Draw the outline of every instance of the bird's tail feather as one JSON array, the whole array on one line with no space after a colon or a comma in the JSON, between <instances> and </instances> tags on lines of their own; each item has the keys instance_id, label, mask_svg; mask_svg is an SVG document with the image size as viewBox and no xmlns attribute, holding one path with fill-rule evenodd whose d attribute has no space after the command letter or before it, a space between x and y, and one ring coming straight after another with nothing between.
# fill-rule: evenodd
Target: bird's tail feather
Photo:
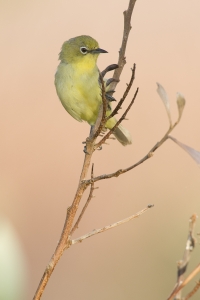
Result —
<instances>
[{"instance_id":1,"label":"bird's tail feather","mask_svg":"<svg viewBox=\"0 0 200 300\"><path fill-rule=\"evenodd\" d=\"M132 139L130 134L128 130L123 127L122 125L119 125L115 130L113 133L117 140L124 146L131 144L132 144Z\"/></svg>"}]
</instances>

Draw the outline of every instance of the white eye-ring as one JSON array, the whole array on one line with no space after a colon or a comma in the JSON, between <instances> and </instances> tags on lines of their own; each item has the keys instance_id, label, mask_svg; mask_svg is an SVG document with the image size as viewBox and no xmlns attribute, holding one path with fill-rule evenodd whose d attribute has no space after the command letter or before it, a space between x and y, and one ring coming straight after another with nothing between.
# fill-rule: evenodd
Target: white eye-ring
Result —
<instances>
[{"instance_id":1,"label":"white eye-ring","mask_svg":"<svg viewBox=\"0 0 200 300\"><path fill-rule=\"evenodd\" d=\"M86 47L80 47L80 52L85 55L86 53L87 55L88 49Z\"/></svg>"}]
</instances>

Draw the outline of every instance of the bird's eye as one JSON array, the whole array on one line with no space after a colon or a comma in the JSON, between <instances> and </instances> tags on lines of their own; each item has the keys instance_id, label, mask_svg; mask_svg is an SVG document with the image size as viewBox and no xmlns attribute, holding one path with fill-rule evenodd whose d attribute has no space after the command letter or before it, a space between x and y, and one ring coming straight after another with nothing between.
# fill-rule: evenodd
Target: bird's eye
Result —
<instances>
[{"instance_id":1,"label":"bird's eye","mask_svg":"<svg viewBox=\"0 0 200 300\"><path fill-rule=\"evenodd\" d=\"M86 54L88 51L89 50L85 47L80 47L80 51L82 54Z\"/></svg>"}]
</instances>

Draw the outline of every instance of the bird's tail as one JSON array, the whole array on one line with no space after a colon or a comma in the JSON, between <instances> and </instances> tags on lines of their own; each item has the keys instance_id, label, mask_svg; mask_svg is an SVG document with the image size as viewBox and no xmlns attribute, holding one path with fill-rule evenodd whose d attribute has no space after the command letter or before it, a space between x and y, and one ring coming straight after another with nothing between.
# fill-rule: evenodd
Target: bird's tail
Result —
<instances>
[{"instance_id":1,"label":"bird's tail","mask_svg":"<svg viewBox=\"0 0 200 300\"><path fill-rule=\"evenodd\" d=\"M115 130L113 133L117 140L124 146L131 144L132 144L132 139L129 131L121 125L119 125Z\"/></svg>"}]
</instances>

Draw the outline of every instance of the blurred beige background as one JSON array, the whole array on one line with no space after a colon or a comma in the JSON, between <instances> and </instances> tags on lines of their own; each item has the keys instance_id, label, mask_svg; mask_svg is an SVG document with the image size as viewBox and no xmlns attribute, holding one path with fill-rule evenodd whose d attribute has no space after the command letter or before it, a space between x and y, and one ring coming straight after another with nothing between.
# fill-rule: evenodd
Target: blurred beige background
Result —
<instances>
[{"instance_id":1,"label":"blurred beige background","mask_svg":"<svg viewBox=\"0 0 200 300\"><path fill-rule=\"evenodd\" d=\"M63 224L67 207L71 204L77 185L84 156L82 142L87 136L90 127L85 123L77 123L62 107L57 97L54 86L54 76L58 62L58 53L63 42L72 37L83 34L90 35L98 40L101 48L105 49L110 53L100 56L98 63L100 69L105 68L108 64L117 62L123 27L123 12L127 7L128 1L101 0L71 1L58 0L54 1L9 1L1 1L0 19L1 47L0 97L1 101L0 120L1 133L0 158L1 169L0 178L0 212L11 220L19 235L27 260L29 272L29 282L26 299L32 299L40 279L58 241ZM98 183L99 188L86 213L76 236L119 220L137 212L151 202L156 206L140 218L103 234L94 237L69 249L59 263L46 289L42 299L46 300L63 299L116 299L166 299L175 284L176 278L176 262L182 257L188 230L188 221L191 214L200 212L200 170L191 158L171 141L167 141L155 154L152 158L131 172L120 177ZM132 26L127 51L127 62L115 95L119 100L131 74L130 69L133 63L137 64L136 78L132 92L139 86L139 94L125 124L132 134L133 145L125 148L113 140L93 157L95 175L111 172L134 163L144 156L164 134L168 127L168 121L164 107L156 91L156 82L161 82L170 97L173 120L177 119L176 92L181 92L187 100L181 123L172 134L176 139L200 151L200 58L200 2L196 0L189 2L185 0L165 1L137 1L132 20ZM189 271L197 265L200 251L198 243L190 263ZM196 232L200 232L200 225L198 220ZM194 286L194 280L188 290ZM198 293L193 299L199 299Z\"/></svg>"}]
</instances>

